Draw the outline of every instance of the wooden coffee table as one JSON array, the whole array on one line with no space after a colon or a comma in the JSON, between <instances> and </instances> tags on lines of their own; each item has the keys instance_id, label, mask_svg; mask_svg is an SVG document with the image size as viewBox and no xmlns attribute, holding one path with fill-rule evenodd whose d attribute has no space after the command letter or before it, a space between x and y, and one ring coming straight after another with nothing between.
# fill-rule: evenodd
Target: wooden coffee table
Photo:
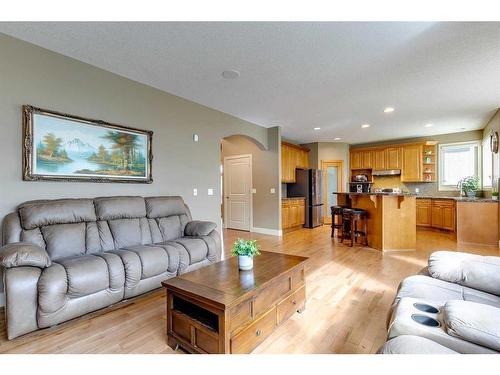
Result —
<instances>
[{"instance_id":1,"label":"wooden coffee table","mask_svg":"<svg viewBox=\"0 0 500 375\"><path fill-rule=\"evenodd\" d=\"M306 297L305 274L305 265L307 258L303 257L269 252L263 252L260 256L254 257L254 269L250 271L239 271L237 257L232 257L225 260L162 282L167 294L167 333L168 345L173 348L180 346L189 352L196 353L249 353L275 330L296 312L302 312L305 308Z\"/></svg>"}]
</instances>

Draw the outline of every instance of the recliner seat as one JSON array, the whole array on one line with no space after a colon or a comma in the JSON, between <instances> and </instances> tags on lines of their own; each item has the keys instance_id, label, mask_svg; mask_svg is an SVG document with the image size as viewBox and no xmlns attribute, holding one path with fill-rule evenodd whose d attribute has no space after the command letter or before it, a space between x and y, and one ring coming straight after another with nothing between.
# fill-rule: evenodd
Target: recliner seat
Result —
<instances>
[{"instance_id":1,"label":"recliner seat","mask_svg":"<svg viewBox=\"0 0 500 375\"><path fill-rule=\"evenodd\" d=\"M3 227L3 246L0 250L0 263L4 269L6 300L7 332L10 339L37 329L51 326L160 287L163 280L219 261L221 257L221 241L215 223L192 221L191 214L181 197L120 197L87 199L71 199L32 201L21 204L16 211L5 217Z\"/></svg>"}]
</instances>

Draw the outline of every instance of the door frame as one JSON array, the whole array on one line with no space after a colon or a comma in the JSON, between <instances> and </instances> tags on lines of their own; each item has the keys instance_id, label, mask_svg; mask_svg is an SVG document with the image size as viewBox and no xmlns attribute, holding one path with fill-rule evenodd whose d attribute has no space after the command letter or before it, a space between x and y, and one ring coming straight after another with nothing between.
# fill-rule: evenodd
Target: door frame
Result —
<instances>
[{"instance_id":1,"label":"door frame","mask_svg":"<svg viewBox=\"0 0 500 375\"><path fill-rule=\"evenodd\" d=\"M329 214L330 207L328 207L328 189L327 168L332 166L337 167L340 173L338 178L337 187L339 192L344 192L344 184L343 180L344 174L344 160L321 160L321 169L323 172L323 182L324 200L323 198L324 204L324 224L331 224L331 217Z\"/></svg>"},{"instance_id":2,"label":"door frame","mask_svg":"<svg viewBox=\"0 0 500 375\"><path fill-rule=\"evenodd\" d=\"M249 204L249 227L248 231L251 232L253 228L253 191L252 193L253 185L253 158L252 154L242 154L240 155L225 156L223 159L223 179L222 196L223 200L224 212L223 225L225 229L231 229L227 227L228 220L227 219L228 215L227 208L228 206L226 201L227 199L225 194L226 190L226 161L228 160L241 158L245 157L249 157L250 172L249 185L249 193L250 197Z\"/></svg>"}]
</instances>

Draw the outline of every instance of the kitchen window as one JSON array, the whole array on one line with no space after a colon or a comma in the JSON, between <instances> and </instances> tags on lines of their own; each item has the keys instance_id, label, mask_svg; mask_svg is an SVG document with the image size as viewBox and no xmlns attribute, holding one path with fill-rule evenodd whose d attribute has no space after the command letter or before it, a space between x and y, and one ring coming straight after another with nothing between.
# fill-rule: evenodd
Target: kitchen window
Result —
<instances>
[{"instance_id":1,"label":"kitchen window","mask_svg":"<svg viewBox=\"0 0 500 375\"><path fill-rule=\"evenodd\" d=\"M439 190L445 191L458 190L457 184L461 178L468 176L476 176L481 178L480 171L480 155L479 151L481 147L481 143L477 140L472 142L466 142L446 144L439 145Z\"/></svg>"}]
</instances>

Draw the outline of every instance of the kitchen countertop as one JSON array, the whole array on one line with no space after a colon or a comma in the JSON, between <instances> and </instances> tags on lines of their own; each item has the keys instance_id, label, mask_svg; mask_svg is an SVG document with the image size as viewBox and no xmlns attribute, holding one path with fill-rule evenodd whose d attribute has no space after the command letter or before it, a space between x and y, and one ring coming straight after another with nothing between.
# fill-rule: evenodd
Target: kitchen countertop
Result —
<instances>
[{"instance_id":1,"label":"kitchen countertop","mask_svg":"<svg viewBox=\"0 0 500 375\"><path fill-rule=\"evenodd\" d=\"M395 193L375 192L365 193L349 192L334 192L331 194L337 194L354 195L371 196L375 195L386 196L416 196L416 194L414 193L409 193L405 192L399 193Z\"/></svg>"},{"instance_id":2,"label":"kitchen countertop","mask_svg":"<svg viewBox=\"0 0 500 375\"><path fill-rule=\"evenodd\" d=\"M458 202L474 202L483 203L485 202L498 203L498 200L494 200L490 198L477 197L477 198L462 197L442 196L434 196L420 195L416 195L417 199L439 199L450 200L454 200Z\"/></svg>"}]
</instances>

